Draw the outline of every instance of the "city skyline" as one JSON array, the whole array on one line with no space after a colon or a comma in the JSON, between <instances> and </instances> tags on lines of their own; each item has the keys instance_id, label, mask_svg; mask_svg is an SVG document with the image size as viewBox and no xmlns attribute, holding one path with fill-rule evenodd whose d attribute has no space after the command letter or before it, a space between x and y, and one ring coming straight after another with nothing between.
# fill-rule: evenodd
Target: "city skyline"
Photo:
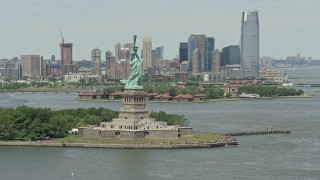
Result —
<instances>
[{"instance_id":1,"label":"city skyline","mask_svg":"<svg viewBox=\"0 0 320 180\"><path fill-rule=\"evenodd\" d=\"M0 58L7 58L18 57L22 54L39 54L48 60L52 55L59 57L59 45L62 41L59 30L62 29L66 43L73 43L73 61L90 60L90 51L97 46L102 52L109 51L114 52L114 45L118 42L130 42L134 33L138 35L138 47L142 50L142 38L148 35L152 38L154 47L165 46L164 58L170 59L179 54L179 42L186 42L190 34L203 34L209 37L214 37L216 41L216 48L221 50L225 46L240 44L241 20L241 12L248 10L258 10L260 22L260 56L270 56L278 59L299 53L307 57L311 56L315 59L320 59L317 46L317 41L320 37L319 31L320 27L307 19L319 19L320 14L317 10L320 2L313 0L304 1L292 0L257 2L253 0L231 1L204 1L200 3L190 0L185 1L182 6L180 1L171 1L151 2L144 0L140 0L133 2L124 0L118 1L85 1L74 1L70 0L66 1L30 0L26 1L20 0L3 0L0 9L0 17L2 24L0 31ZM130 29L133 25L138 28Z\"/></svg>"}]
</instances>

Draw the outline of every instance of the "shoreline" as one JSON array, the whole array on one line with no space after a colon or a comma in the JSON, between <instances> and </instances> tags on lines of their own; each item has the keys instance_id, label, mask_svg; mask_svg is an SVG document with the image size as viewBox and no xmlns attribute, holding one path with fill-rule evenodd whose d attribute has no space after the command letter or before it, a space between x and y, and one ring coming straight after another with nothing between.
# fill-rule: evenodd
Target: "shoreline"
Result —
<instances>
[{"instance_id":1,"label":"shoreline","mask_svg":"<svg viewBox=\"0 0 320 180\"><path fill-rule=\"evenodd\" d=\"M0 146L16 146L39 147L64 147L87 148L97 148L120 149L175 149L198 148L205 148L222 147L232 145L238 145L238 141L231 141L211 142L199 142L177 143L155 143L141 144L129 143L125 144L93 143L84 143L64 142L60 143L44 141L34 142L27 142L7 141L0 141Z\"/></svg>"},{"instance_id":2,"label":"shoreline","mask_svg":"<svg viewBox=\"0 0 320 180\"><path fill-rule=\"evenodd\" d=\"M240 100L240 98L228 98L223 99L214 99L199 101L168 101L162 100L164 101L149 100L145 102L149 103L176 103L180 104L197 103L203 103L218 102L229 101L233 101ZM77 101L83 101L100 102L120 102L123 100L119 99L115 100L103 99L82 99L76 98Z\"/></svg>"}]
</instances>

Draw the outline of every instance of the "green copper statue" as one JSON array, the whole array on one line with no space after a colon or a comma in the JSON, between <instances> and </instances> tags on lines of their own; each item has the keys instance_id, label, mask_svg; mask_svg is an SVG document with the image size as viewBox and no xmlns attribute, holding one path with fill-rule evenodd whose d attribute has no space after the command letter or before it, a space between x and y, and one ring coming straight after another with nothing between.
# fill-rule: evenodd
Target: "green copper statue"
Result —
<instances>
[{"instance_id":1,"label":"green copper statue","mask_svg":"<svg viewBox=\"0 0 320 180\"><path fill-rule=\"evenodd\" d=\"M140 59L137 53L138 48L136 45L136 40L137 36L135 34L133 37L134 41L134 45L130 53L130 61L131 73L125 86L125 89L143 89L142 84L142 67L143 59Z\"/></svg>"}]
</instances>

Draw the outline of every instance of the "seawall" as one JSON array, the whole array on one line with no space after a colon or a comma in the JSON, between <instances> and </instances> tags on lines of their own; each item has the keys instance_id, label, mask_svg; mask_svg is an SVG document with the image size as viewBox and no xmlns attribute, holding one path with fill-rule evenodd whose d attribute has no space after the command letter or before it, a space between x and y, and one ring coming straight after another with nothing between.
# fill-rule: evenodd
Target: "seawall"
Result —
<instances>
[{"instance_id":1,"label":"seawall","mask_svg":"<svg viewBox=\"0 0 320 180\"><path fill-rule=\"evenodd\" d=\"M195 142L197 143L192 142L188 143L189 142L183 143L159 143L137 144L118 144L88 143L71 143L69 142L63 143L45 142L47 141L39 142L27 142L7 141L0 141L0 146L21 146L42 147L69 147L90 148L103 148L124 149L172 149L193 148L204 148L221 147L231 145L238 145L238 141L232 141L210 142Z\"/></svg>"}]
</instances>

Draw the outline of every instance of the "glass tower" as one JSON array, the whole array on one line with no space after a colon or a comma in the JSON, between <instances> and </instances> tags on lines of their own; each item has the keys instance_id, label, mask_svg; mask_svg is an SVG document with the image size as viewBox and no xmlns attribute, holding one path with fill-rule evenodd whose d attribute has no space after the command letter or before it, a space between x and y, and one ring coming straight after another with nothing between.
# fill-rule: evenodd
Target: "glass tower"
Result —
<instances>
[{"instance_id":1,"label":"glass tower","mask_svg":"<svg viewBox=\"0 0 320 180\"><path fill-rule=\"evenodd\" d=\"M241 53L240 60L241 66L243 73L243 78L249 78L258 79L259 77L259 24L258 11L246 11L248 12L243 12L242 16L241 29L241 44L240 55Z\"/></svg>"},{"instance_id":2,"label":"glass tower","mask_svg":"<svg viewBox=\"0 0 320 180\"><path fill-rule=\"evenodd\" d=\"M179 51L179 55L180 63L182 63L182 61L187 61L188 59L188 43L186 42L180 42Z\"/></svg>"},{"instance_id":3,"label":"glass tower","mask_svg":"<svg viewBox=\"0 0 320 180\"><path fill-rule=\"evenodd\" d=\"M204 70L205 72L209 72L211 71L213 58L213 54L215 47L215 41L214 37L206 37L205 41L204 58Z\"/></svg>"}]
</instances>

